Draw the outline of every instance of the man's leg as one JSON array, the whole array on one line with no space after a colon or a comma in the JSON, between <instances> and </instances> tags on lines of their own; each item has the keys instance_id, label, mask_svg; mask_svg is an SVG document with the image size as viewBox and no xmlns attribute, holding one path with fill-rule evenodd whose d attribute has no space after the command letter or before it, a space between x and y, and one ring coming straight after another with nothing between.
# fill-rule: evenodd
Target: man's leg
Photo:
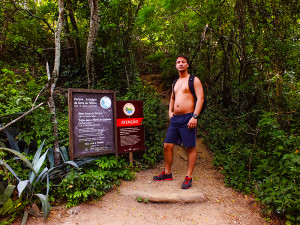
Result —
<instances>
[{"instance_id":1,"label":"man's leg","mask_svg":"<svg viewBox=\"0 0 300 225\"><path fill-rule=\"evenodd\" d=\"M188 154L188 167L187 174L184 181L182 185L182 189L189 189L192 185L192 180L191 176L192 176L195 165L196 164L197 156L196 148L194 147L192 148L187 148Z\"/></svg>"},{"instance_id":2,"label":"man's leg","mask_svg":"<svg viewBox=\"0 0 300 225\"><path fill-rule=\"evenodd\" d=\"M187 175L185 176L191 177L193 173L194 168L197 160L197 156L196 147L192 147L194 148L187 148L188 154L188 166Z\"/></svg>"},{"instance_id":3,"label":"man's leg","mask_svg":"<svg viewBox=\"0 0 300 225\"><path fill-rule=\"evenodd\" d=\"M165 168L165 172L166 174L170 174L171 173L171 169L173 161L173 149L175 144L169 143L164 143L164 152Z\"/></svg>"},{"instance_id":4,"label":"man's leg","mask_svg":"<svg viewBox=\"0 0 300 225\"><path fill-rule=\"evenodd\" d=\"M172 174L171 172L171 168L173 160L173 148L175 144L168 143L164 143L164 153L165 165L165 169L162 173L157 176L154 176L153 179L155 181L170 180L168 181L173 180Z\"/></svg>"}]
</instances>

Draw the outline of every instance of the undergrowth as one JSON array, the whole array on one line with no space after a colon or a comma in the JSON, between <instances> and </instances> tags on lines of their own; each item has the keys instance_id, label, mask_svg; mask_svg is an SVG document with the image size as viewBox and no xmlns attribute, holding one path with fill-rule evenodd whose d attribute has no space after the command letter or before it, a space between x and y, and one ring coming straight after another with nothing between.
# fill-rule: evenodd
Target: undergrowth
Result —
<instances>
[{"instance_id":1,"label":"undergrowth","mask_svg":"<svg viewBox=\"0 0 300 225\"><path fill-rule=\"evenodd\" d=\"M210 108L203 117L202 126L207 130L206 142L214 154L214 164L225 176L225 184L239 191L246 193L255 194L256 200L262 203L265 207L265 213L268 215L274 213L286 219L286 224L300 224L300 191L299 187L300 183L300 156L299 152L300 140L297 129L286 129L279 124L277 114L268 112L261 112L257 113L257 120L256 124L251 121L251 126L249 125L250 121L248 115L236 116L225 110L214 108ZM294 119L290 116L289 121Z\"/></svg>"}]
</instances>

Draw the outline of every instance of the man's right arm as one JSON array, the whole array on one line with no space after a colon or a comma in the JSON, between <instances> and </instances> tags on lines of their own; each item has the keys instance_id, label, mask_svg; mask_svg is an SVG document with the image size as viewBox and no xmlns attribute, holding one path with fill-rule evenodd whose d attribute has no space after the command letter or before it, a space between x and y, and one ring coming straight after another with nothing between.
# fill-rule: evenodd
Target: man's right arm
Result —
<instances>
[{"instance_id":1,"label":"man's right arm","mask_svg":"<svg viewBox=\"0 0 300 225\"><path fill-rule=\"evenodd\" d=\"M173 118L174 112L174 108L175 96L173 92L172 90L172 92L169 105L169 118L170 120L172 116Z\"/></svg>"}]
</instances>

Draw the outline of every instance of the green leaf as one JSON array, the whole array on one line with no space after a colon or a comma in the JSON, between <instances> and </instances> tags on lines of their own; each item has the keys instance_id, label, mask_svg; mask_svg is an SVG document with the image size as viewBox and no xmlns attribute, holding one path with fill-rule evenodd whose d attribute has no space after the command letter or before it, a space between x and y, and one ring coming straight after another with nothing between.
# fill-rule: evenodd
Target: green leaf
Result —
<instances>
[{"instance_id":1,"label":"green leaf","mask_svg":"<svg viewBox=\"0 0 300 225\"><path fill-rule=\"evenodd\" d=\"M42 203L42 207L44 222L46 222L50 212L50 204L48 200L48 197L46 195L40 194L34 194L38 197L39 197Z\"/></svg>"},{"instance_id":2,"label":"green leaf","mask_svg":"<svg viewBox=\"0 0 300 225\"><path fill-rule=\"evenodd\" d=\"M22 181L20 179L11 167L6 163L2 160L0 158L0 165L4 165L15 177L18 181Z\"/></svg>"},{"instance_id":3,"label":"green leaf","mask_svg":"<svg viewBox=\"0 0 300 225\"><path fill-rule=\"evenodd\" d=\"M32 162L32 165L35 166L38 161L40 157L41 153L45 140L44 140L40 146L39 147L36 153L35 154L34 158Z\"/></svg>"},{"instance_id":4,"label":"green leaf","mask_svg":"<svg viewBox=\"0 0 300 225\"><path fill-rule=\"evenodd\" d=\"M289 220L288 219L285 223L285 225L292 225L291 221Z\"/></svg>"},{"instance_id":5,"label":"green leaf","mask_svg":"<svg viewBox=\"0 0 300 225\"><path fill-rule=\"evenodd\" d=\"M34 175L37 174L38 174L41 168L41 167L45 160L46 156L48 152L48 149L36 162L36 164L34 165L35 174L32 174L31 173L30 180L29 178L31 184L32 184L34 179L36 175Z\"/></svg>"},{"instance_id":6,"label":"green leaf","mask_svg":"<svg viewBox=\"0 0 300 225\"><path fill-rule=\"evenodd\" d=\"M12 148L12 149L17 151L20 152L19 146L14 137L12 134L12 132L7 128L2 131L7 135L5 136L7 136L10 148Z\"/></svg>"},{"instance_id":7,"label":"green leaf","mask_svg":"<svg viewBox=\"0 0 300 225\"><path fill-rule=\"evenodd\" d=\"M54 167L55 163L54 165L54 159L53 148L49 148L48 154L49 152L48 156L50 164L50 169Z\"/></svg>"},{"instance_id":8,"label":"green leaf","mask_svg":"<svg viewBox=\"0 0 300 225\"><path fill-rule=\"evenodd\" d=\"M35 171L32 165L28 159L25 157L27 156L25 156L19 152L16 151L8 148L0 148L0 150L4 150L12 153L19 157L22 161L24 161L29 168L35 173Z\"/></svg>"},{"instance_id":9,"label":"green leaf","mask_svg":"<svg viewBox=\"0 0 300 225\"><path fill-rule=\"evenodd\" d=\"M80 169L77 164L78 163L76 163L73 161L68 161L64 162L64 164L68 164L73 166L77 168L78 169Z\"/></svg>"},{"instance_id":10,"label":"green leaf","mask_svg":"<svg viewBox=\"0 0 300 225\"><path fill-rule=\"evenodd\" d=\"M69 159L66 147L62 146L60 149L60 153L62 157L64 162L68 161Z\"/></svg>"},{"instance_id":11,"label":"green leaf","mask_svg":"<svg viewBox=\"0 0 300 225\"><path fill-rule=\"evenodd\" d=\"M47 175L48 171L48 169L46 166L41 173L40 173L35 182L36 185L40 179L41 177L43 181L43 178Z\"/></svg>"},{"instance_id":12,"label":"green leaf","mask_svg":"<svg viewBox=\"0 0 300 225\"><path fill-rule=\"evenodd\" d=\"M0 147L5 147L7 146L3 143L5 142L0 141Z\"/></svg>"},{"instance_id":13,"label":"green leaf","mask_svg":"<svg viewBox=\"0 0 300 225\"><path fill-rule=\"evenodd\" d=\"M15 188L15 186L13 185L8 185L5 190L3 194L3 195L0 196L0 205L1 205L5 204L8 199L9 199L13 192Z\"/></svg>"},{"instance_id":14,"label":"green leaf","mask_svg":"<svg viewBox=\"0 0 300 225\"><path fill-rule=\"evenodd\" d=\"M18 193L19 198L20 197L24 189L25 189L29 182L29 180L23 180L25 181L20 181L18 185L17 184Z\"/></svg>"}]
</instances>

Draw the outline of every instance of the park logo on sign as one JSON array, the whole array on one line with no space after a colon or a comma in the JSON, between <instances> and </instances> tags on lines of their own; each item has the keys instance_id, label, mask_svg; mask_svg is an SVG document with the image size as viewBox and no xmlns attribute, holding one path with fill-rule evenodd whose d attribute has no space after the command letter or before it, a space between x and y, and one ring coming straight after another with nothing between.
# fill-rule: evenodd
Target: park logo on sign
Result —
<instances>
[{"instance_id":1,"label":"park logo on sign","mask_svg":"<svg viewBox=\"0 0 300 225\"><path fill-rule=\"evenodd\" d=\"M109 109L110 108L112 103L110 98L106 96L105 96L101 98L100 103L101 107L104 109Z\"/></svg>"},{"instance_id":2,"label":"park logo on sign","mask_svg":"<svg viewBox=\"0 0 300 225\"><path fill-rule=\"evenodd\" d=\"M135 109L134 105L130 103L126 103L123 108L123 110L124 114L128 116L132 116L134 114L135 110Z\"/></svg>"}]
</instances>

